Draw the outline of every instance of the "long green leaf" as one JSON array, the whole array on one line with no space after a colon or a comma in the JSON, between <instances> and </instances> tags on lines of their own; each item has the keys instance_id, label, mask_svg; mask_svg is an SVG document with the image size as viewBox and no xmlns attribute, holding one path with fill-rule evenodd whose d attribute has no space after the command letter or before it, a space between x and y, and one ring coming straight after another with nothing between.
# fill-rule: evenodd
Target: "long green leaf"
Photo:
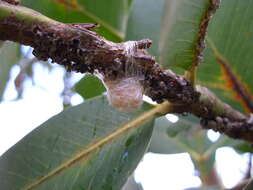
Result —
<instances>
[{"instance_id":1,"label":"long green leaf","mask_svg":"<svg viewBox=\"0 0 253 190\"><path fill-rule=\"evenodd\" d=\"M201 24L205 18L205 16L208 12L212 1L208 0L167 0L165 6L166 11L165 11L162 23L161 36L160 44L161 58L161 64L168 68L169 67L176 66L187 70L196 63L201 55L197 48L200 48L200 52L202 47L198 47L200 44L199 40L202 35L205 36L204 31L201 31Z\"/></svg>"},{"instance_id":2,"label":"long green leaf","mask_svg":"<svg viewBox=\"0 0 253 190\"><path fill-rule=\"evenodd\" d=\"M152 40L153 41L153 45L151 47L149 51L154 55L158 55L158 48L160 37L161 20L163 13L163 9L165 0L134 0L133 5L133 7L129 17L127 30L126 39L129 40L139 40L144 38L148 38Z\"/></svg>"},{"instance_id":3,"label":"long green leaf","mask_svg":"<svg viewBox=\"0 0 253 190\"><path fill-rule=\"evenodd\" d=\"M253 23L251 18L253 17L253 0L245 0L241 1L237 0L222 0L220 8L214 16L208 28L208 46L205 52L204 62L200 67L198 75L199 77L199 83L208 87L214 91L222 100L228 103L237 109L247 112L253 112L253 80L252 76L253 64L253 47L252 43L253 29Z\"/></svg>"},{"instance_id":4,"label":"long green leaf","mask_svg":"<svg viewBox=\"0 0 253 190\"><path fill-rule=\"evenodd\" d=\"M157 60L166 68L177 67L188 69L199 61L198 59L201 57L202 49L199 47L205 36L205 30L201 31L201 27L206 15L212 14L210 7L213 5L209 0L156 0L158 1L150 0L135 0L132 11L129 18L127 34L127 39L133 40L134 39L149 38L153 40L153 44L150 51L152 54L157 56Z\"/></svg>"},{"instance_id":5,"label":"long green leaf","mask_svg":"<svg viewBox=\"0 0 253 190\"><path fill-rule=\"evenodd\" d=\"M113 189L118 190L122 187L137 165L144 153L149 142L153 127L153 123L151 118L152 111L144 113L152 108L146 104L138 111L131 113L121 113L116 111L108 104L106 99L103 97L90 100L78 106L70 108L49 120L33 131L3 155L0 159L0 185L1 189L16 190L23 190L34 189L43 190L54 189L67 190L90 189L95 190Z\"/></svg>"},{"instance_id":6,"label":"long green leaf","mask_svg":"<svg viewBox=\"0 0 253 190\"><path fill-rule=\"evenodd\" d=\"M97 23L101 26L97 30L98 33L110 40L115 41L121 41L124 39L129 10L130 10L131 2L128 0L91 0L93 1L87 0L42 0L38 1L30 0L22 0L22 4L33 9L34 9L51 18L65 23Z\"/></svg>"}]
</instances>

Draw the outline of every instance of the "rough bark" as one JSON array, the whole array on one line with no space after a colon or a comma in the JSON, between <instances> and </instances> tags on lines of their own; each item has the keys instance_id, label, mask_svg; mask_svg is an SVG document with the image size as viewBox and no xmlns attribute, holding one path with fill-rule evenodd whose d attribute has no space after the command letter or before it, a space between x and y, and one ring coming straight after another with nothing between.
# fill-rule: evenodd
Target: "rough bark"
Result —
<instances>
[{"instance_id":1,"label":"rough bark","mask_svg":"<svg viewBox=\"0 0 253 190\"><path fill-rule=\"evenodd\" d=\"M211 92L207 88L199 86L195 89L189 81L169 70L163 70L158 63L155 62L155 58L149 55L145 50L150 47L152 41L147 39L139 41L134 41L119 43L115 43L107 40L92 31L96 24L66 24L58 22L46 17L39 13L30 9L20 6L15 6L0 0L0 40L4 41L8 40L33 47L34 49L33 53L39 60L46 60L50 59L54 62L59 64L65 66L68 71L74 71L84 73L101 74L108 79L113 80L118 78L137 74L142 76L141 82L145 90L145 94L157 102L169 101L173 103L172 113L191 113L201 118L201 123L204 128L213 129L234 138L238 138L253 142L253 119L249 118L222 102Z\"/></svg>"}]
</instances>

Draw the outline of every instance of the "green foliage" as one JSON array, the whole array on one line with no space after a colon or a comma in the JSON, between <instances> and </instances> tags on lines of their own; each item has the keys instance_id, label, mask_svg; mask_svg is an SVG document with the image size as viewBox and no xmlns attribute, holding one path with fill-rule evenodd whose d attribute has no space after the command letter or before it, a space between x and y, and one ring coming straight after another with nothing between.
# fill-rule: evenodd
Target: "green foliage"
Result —
<instances>
[{"instance_id":1,"label":"green foliage","mask_svg":"<svg viewBox=\"0 0 253 190\"><path fill-rule=\"evenodd\" d=\"M186 120L181 117L177 123L170 123L166 117L163 117L156 120L155 127L152 138L149 151L158 153L169 154L187 152L189 153L194 163L196 168L200 170L202 174L207 174L213 166L215 159L215 152L218 147L207 138L207 132L202 130L197 123L195 118L190 117ZM222 146L222 144L219 145Z\"/></svg>"},{"instance_id":2,"label":"green foliage","mask_svg":"<svg viewBox=\"0 0 253 190\"><path fill-rule=\"evenodd\" d=\"M181 149L173 140L173 138L170 138L167 133L169 127L170 129L172 124L172 123L168 121L169 120L165 117L162 117L157 119L156 118L154 130L151 138L151 142L149 147L149 151L151 152L163 154L172 154L185 152L185 150Z\"/></svg>"},{"instance_id":3,"label":"green foliage","mask_svg":"<svg viewBox=\"0 0 253 190\"><path fill-rule=\"evenodd\" d=\"M246 142L241 142L239 143L238 143L232 146L236 149L234 150L236 150L240 153L253 153L252 147L253 146Z\"/></svg>"},{"instance_id":4,"label":"green foliage","mask_svg":"<svg viewBox=\"0 0 253 190\"><path fill-rule=\"evenodd\" d=\"M97 96L101 95L102 93L106 91L106 90L101 80L96 77L92 75L87 75L78 82L75 86L75 91L81 95L84 99L89 99L94 97Z\"/></svg>"},{"instance_id":5,"label":"green foliage","mask_svg":"<svg viewBox=\"0 0 253 190\"><path fill-rule=\"evenodd\" d=\"M6 179L0 182L1 189L22 189L34 183L39 182L35 189L49 189L74 190L87 188L97 190L120 189L134 170L146 150L157 153L170 154L186 152L190 155L195 167L200 172L200 177L207 176L208 172L214 168L216 149L225 146L229 146L241 153L252 152L252 147L247 143L230 139L224 136L220 137L217 142L211 142L207 136L207 131L200 130L198 118L181 117L177 123L171 123L164 116L155 120L153 133L153 118L146 118L143 124L116 136L115 131L121 130L133 121L140 119L144 112L153 108L146 104L138 111L131 113L121 113L116 111L109 105L104 97L89 99L100 95L106 90L100 80L88 74L75 85L74 90L84 98L89 100L79 106L67 109L40 126L15 145L0 158L0 179ZM148 37L154 41L149 53L156 55L157 60L164 68L182 72L191 68L196 60L197 39L200 31L200 24L210 5L210 0L50 0L22 0L22 4L38 11L53 19L66 23L97 23L101 26L94 30L109 40L117 42L125 40L139 40ZM241 111L252 112L253 108L249 106L253 101L252 65L253 56L252 51L253 21L252 0L222 0L220 7L210 22L206 39L206 48L204 52L204 62L198 67L197 82L211 89L224 101ZM20 59L19 51L16 45L6 43L0 50L0 100L7 82L10 68ZM132 181L123 188L127 190L140 187ZM220 189L216 187L202 187L197 189L213 190ZM246 190L252 189L252 183ZM241 87L239 91L236 85ZM43 183L39 183L41 179Z\"/></svg>"},{"instance_id":6,"label":"green foliage","mask_svg":"<svg viewBox=\"0 0 253 190\"><path fill-rule=\"evenodd\" d=\"M52 118L33 131L3 155L0 159L0 178L6 180L1 180L1 188L6 189L23 189L30 186L36 189L59 189L63 190L78 189L107 189L120 189L124 184L127 178L133 171L144 153L149 142L153 127L152 120L147 121L140 127L125 131L120 134L114 134L118 131L122 129L132 120L151 108L150 106L145 104L139 111L131 113L120 113L116 111L109 105L104 97L100 97L86 102L78 106L67 109L58 115Z\"/></svg>"},{"instance_id":7,"label":"green foliage","mask_svg":"<svg viewBox=\"0 0 253 190\"><path fill-rule=\"evenodd\" d=\"M153 43L153 44L150 49L150 53L154 55L158 55L158 47L160 38L161 20L163 13L163 9L165 1L166 0L134 0L133 7L129 17L126 36L126 40L138 40L146 38L152 39Z\"/></svg>"},{"instance_id":8,"label":"green foliage","mask_svg":"<svg viewBox=\"0 0 253 190\"><path fill-rule=\"evenodd\" d=\"M252 0L246 0L239 3L237 0L223 0L217 12L212 19L208 27L208 33L209 43L206 43L207 48L204 52L204 62L200 64L198 75L198 83L208 87L214 91L220 98L234 107L242 111L249 111L247 101L253 102L252 94L253 90L251 73L252 47L250 36L252 36L253 28L252 22L247 18L252 18L251 4ZM127 32L127 39L132 39L150 38L155 42L150 52L157 56L157 60L166 68L173 68L174 71L185 70L191 67L195 58L197 37L200 29L199 25L206 11L210 1L206 0L197 1L193 0L170 0L165 2L161 0L155 2L151 0L146 1L142 0L136 0L134 4L133 9L130 15ZM214 54L216 50L228 63L230 68L245 91L248 97L243 99L243 94L236 90L233 83L229 82L229 78L224 72L221 65L217 61ZM212 48L210 42L214 43Z\"/></svg>"},{"instance_id":9,"label":"green foliage","mask_svg":"<svg viewBox=\"0 0 253 190\"><path fill-rule=\"evenodd\" d=\"M66 23L97 23L101 26L97 30L98 33L108 39L114 41L121 41L124 39L126 27L127 23L128 15L131 5L131 1L127 0L96 0L92 1L88 0L67 0L69 1L61 0L42 0L38 1L28 0L22 0L22 4L33 9L38 11L47 16L58 21Z\"/></svg>"},{"instance_id":10,"label":"green foliage","mask_svg":"<svg viewBox=\"0 0 253 190\"><path fill-rule=\"evenodd\" d=\"M207 49L205 50L204 61L200 66L198 74L200 83L210 88L222 99L234 107L242 111L250 111L245 104L246 101L253 101L252 95L253 91L252 74L253 66L252 62L253 58L253 48L251 38L253 34L253 24L249 18L253 18L252 4L252 0L246 0L238 2L237 0L222 0L220 8L214 16L208 28L208 34L209 43L207 43ZM244 90L246 94L247 91L249 95L248 99L242 98L242 93L235 89L233 85L234 83L229 81L228 73L224 72L224 68L217 60L217 56L220 56L227 61L228 66L234 74L240 85Z\"/></svg>"},{"instance_id":11,"label":"green foliage","mask_svg":"<svg viewBox=\"0 0 253 190\"><path fill-rule=\"evenodd\" d=\"M171 68L172 66L176 66L187 70L193 65L196 58L196 52L197 40L199 33L199 29L201 21L210 4L210 0L179 0L168 0L165 5L165 11L162 23L161 37L160 44L160 49L161 63L167 68Z\"/></svg>"}]
</instances>

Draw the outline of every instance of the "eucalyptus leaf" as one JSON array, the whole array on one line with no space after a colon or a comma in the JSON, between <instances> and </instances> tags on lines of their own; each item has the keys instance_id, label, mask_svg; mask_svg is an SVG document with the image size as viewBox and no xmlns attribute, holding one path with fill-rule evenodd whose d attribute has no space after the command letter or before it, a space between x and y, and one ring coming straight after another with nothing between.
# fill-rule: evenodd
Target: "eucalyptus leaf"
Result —
<instances>
[{"instance_id":1,"label":"eucalyptus leaf","mask_svg":"<svg viewBox=\"0 0 253 190\"><path fill-rule=\"evenodd\" d=\"M92 75L87 75L81 79L75 86L74 88L76 92L80 94L84 99L89 99L100 95L104 92L106 91L106 90L101 80L96 77Z\"/></svg>"},{"instance_id":2,"label":"eucalyptus leaf","mask_svg":"<svg viewBox=\"0 0 253 190\"><path fill-rule=\"evenodd\" d=\"M209 0L167 0L165 6L165 12L163 17L161 35L160 45L161 57L161 63L164 67L169 68L173 66L179 67L185 70L187 70L193 65L196 58L197 44L198 37L200 32L200 24L210 5L211 1Z\"/></svg>"},{"instance_id":3,"label":"eucalyptus leaf","mask_svg":"<svg viewBox=\"0 0 253 190\"><path fill-rule=\"evenodd\" d=\"M30 0L22 0L21 3L26 6L38 11L47 16L58 21L66 23L96 23L100 25L100 27L96 31L101 35L110 40L115 41L123 41L127 24L128 16L131 6L131 1L127 0L92 0L94 1L86 0L73 0L69 1L57 0L42 0L38 1Z\"/></svg>"},{"instance_id":4,"label":"eucalyptus leaf","mask_svg":"<svg viewBox=\"0 0 253 190\"><path fill-rule=\"evenodd\" d=\"M118 112L109 105L105 97L100 97L88 101L78 106L69 108L49 120L30 133L3 155L0 158L0 185L1 189L24 190L32 189L41 190L55 189L66 190L89 189L103 190L106 189L120 190L125 183L128 177L133 171L144 154L149 143L153 127L153 122L151 118L146 121L140 126L129 128L132 124L131 121L136 120L145 112L153 108L149 105L145 104L142 108L135 112L129 113L122 113Z\"/></svg>"},{"instance_id":5,"label":"eucalyptus leaf","mask_svg":"<svg viewBox=\"0 0 253 190\"><path fill-rule=\"evenodd\" d=\"M194 164L196 168L200 171L201 175L207 175L208 173L213 167L215 160L215 155L217 147L209 140L207 136L207 132L201 129L196 118L190 116L187 117L180 117L178 122L174 123L169 122L167 118L163 117L156 119L154 131L151 140L149 151L157 153L168 154L180 153L185 152L189 153ZM222 146L223 141L218 145ZM205 153L210 150L207 154Z\"/></svg>"},{"instance_id":6,"label":"eucalyptus leaf","mask_svg":"<svg viewBox=\"0 0 253 190\"><path fill-rule=\"evenodd\" d=\"M134 0L133 5L133 7L129 17L127 31L126 36L126 40L138 40L142 39L147 38L151 39L153 42L153 44L149 50L151 54L155 55L159 55L158 50L159 41L160 39L161 21L163 13L164 4L166 0Z\"/></svg>"},{"instance_id":7,"label":"eucalyptus leaf","mask_svg":"<svg viewBox=\"0 0 253 190\"><path fill-rule=\"evenodd\" d=\"M211 89L221 99L236 109L245 112L252 112L253 108L250 104L253 104L253 97L252 99L253 89L252 75L253 65L253 48L252 44L253 26L252 18L253 16L253 0L247 0L239 1L237 0L222 0L220 6L209 25L208 30L207 47L204 56L204 62L200 65L198 75L198 82L203 85Z\"/></svg>"}]
</instances>

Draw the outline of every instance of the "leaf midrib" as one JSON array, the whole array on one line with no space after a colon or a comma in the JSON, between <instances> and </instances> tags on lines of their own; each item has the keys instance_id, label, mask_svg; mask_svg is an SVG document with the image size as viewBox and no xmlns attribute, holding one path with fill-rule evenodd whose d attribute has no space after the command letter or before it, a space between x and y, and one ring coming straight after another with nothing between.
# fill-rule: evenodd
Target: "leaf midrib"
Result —
<instances>
[{"instance_id":1,"label":"leaf midrib","mask_svg":"<svg viewBox=\"0 0 253 190\"><path fill-rule=\"evenodd\" d=\"M135 119L130 122L125 124L108 135L102 138L96 140L92 142L77 154L76 154L71 158L66 161L58 167L30 184L29 184L24 188L21 190L30 190L35 188L39 186L54 177L60 174L64 171L72 167L81 162L88 160L92 154L99 150L101 148L113 141L115 139L135 128L138 128L142 124L147 121L152 119L159 113L164 113L164 109L166 111L169 104L170 103L166 102L144 113Z\"/></svg>"},{"instance_id":2,"label":"leaf midrib","mask_svg":"<svg viewBox=\"0 0 253 190\"><path fill-rule=\"evenodd\" d=\"M252 112L253 110L253 98L250 93L249 89L241 83L240 79L238 79L234 72L230 67L228 64L230 62L225 57L218 49L213 41L208 37L207 36L207 41L212 51L217 62L220 64L219 62L224 62L223 64L227 64L222 66L224 67L225 66L227 67L226 72L228 72L228 76L232 83L233 87L231 90L237 95L238 95L241 100L242 101L239 101L243 108L249 112ZM241 89L238 89L239 88Z\"/></svg>"}]
</instances>

